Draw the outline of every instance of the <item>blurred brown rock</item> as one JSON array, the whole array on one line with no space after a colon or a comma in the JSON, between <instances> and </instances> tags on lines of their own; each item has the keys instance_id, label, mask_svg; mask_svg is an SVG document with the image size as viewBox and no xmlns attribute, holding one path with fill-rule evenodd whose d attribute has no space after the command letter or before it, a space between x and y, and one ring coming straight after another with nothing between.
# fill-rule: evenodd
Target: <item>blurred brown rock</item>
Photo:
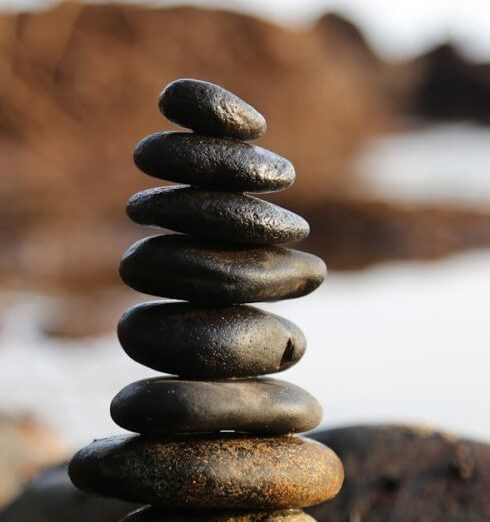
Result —
<instances>
[{"instance_id":1,"label":"blurred brown rock","mask_svg":"<svg viewBox=\"0 0 490 522\"><path fill-rule=\"evenodd\" d=\"M404 69L403 81L398 80L398 86L404 82L404 92L400 98L401 104L400 108L407 113L430 120L438 120L442 121L453 120L471 121L488 125L490 121L490 63L475 63L465 57L452 42L448 42L438 46L426 53L403 65L395 66L393 73L399 74ZM396 82L395 74L390 74L389 79Z\"/></svg>"},{"instance_id":2,"label":"blurred brown rock","mask_svg":"<svg viewBox=\"0 0 490 522\"><path fill-rule=\"evenodd\" d=\"M0 506L6 503L18 490L21 485L33 476L42 468L57 461L66 455L67 450L58 436L49 429L28 417L18 417L0 416Z\"/></svg>"},{"instance_id":3,"label":"blurred brown rock","mask_svg":"<svg viewBox=\"0 0 490 522\"><path fill-rule=\"evenodd\" d=\"M130 160L138 139L154 131L172 127L158 114L157 96L163 86L178 77L194 77L217 82L254 104L268 119L268 133L259 143L293 161L298 174L294 189L270 197L303 215L312 223L312 234L305 247L325 256L332 268L357 268L376 261L393 258L433 258L468 247L489 246L490 215L477 211L462 211L443 205L438 207L402 206L390 201L354 200L348 196L356 182L350 165L360 146L373 135L399 126L402 115L457 117L468 114L468 106L476 101L486 108L487 67L468 64L453 48L445 47L407 63L385 63L370 47L357 27L338 15L326 14L310 27L292 30L234 13L193 8L153 8L125 5L65 3L44 11L0 16L0 235L0 285L55 292L93 293L118 282L117 267L121 254L136 237L143 235L123 214L128 195L159 183L139 173ZM47 331L78 335L78 329L61 320L46 326ZM437 109L434 100L446 104ZM104 330L94 325L93 332Z\"/></svg>"},{"instance_id":4,"label":"blurred brown rock","mask_svg":"<svg viewBox=\"0 0 490 522\"><path fill-rule=\"evenodd\" d=\"M479 209L452 208L451 206L425 204L411 205L371 199L327 199L322 204L310 206L305 213L311 227L311 234L304 243L306 249L326 259L330 268L343 269L360 269L382 260L435 260L456 252L477 247L490 245L490 213Z\"/></svg>"},{"instance_id":5,"label":"blurred brown rock","mask_svg":"<svg viewBox=\"0 0 490 522\"><path fill-rule=\"evenodd\" d=\"M355 521L370 522L487 522L490 518L490 445L466 440L424 428L395 426L357 426L318 433L316 438L336 451L344 463L346 478L342 491L334 500L309 509L309 513L319 521L351 522Z\"/></svg>"}]
</instances>

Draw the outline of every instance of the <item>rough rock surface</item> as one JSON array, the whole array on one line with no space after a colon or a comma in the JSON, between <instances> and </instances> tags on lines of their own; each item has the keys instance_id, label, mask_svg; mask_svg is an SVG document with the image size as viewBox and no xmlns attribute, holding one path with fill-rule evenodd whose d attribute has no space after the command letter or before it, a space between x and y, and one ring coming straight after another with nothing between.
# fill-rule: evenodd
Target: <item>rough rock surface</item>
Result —
<instances>
[{"instance_id":1,"label":"rough rock surface","mask_svg":"<svg viewBox=\"0 0 490 522\"><path fill-rule=\"evenodd\" d=\"M240 140L246 140L258 138L266 132L266 122L264 117L257 111L243 100L220 86L208 82L185 79L173 81L161 93L159 104L162 114L170 121L199 133L207 135L225 136Z\"/></svg>"},{"instance_id":2,"label":"rough rock surface","mask_svg":"<svg viewBox=\"0 0 490 522\"><path fill-rule=\"evenodd\" d=\"M256 192L271 192L286 189L295 181L295 171L291 162L275 153L262 147L230 139L223 139L190 133L172 132L159 132L146 137L139 142L134 153L134 159L136 166L146 174L163 180L199 186L211 189Z\"/></svg>"},{"instance_id":3,"label":"rough rock surface","mask_svg":"<svg viewBox=\"0 0 490 522\"><path fill-rule=\"evenodd\" d=\"M385 426L357 426L317 433L315 438L331 447L344 462L346 478L342 491L333 501L308 509L309 513L319 521L349 522L353 521L372 522L487 522L490 518L490 445L469 441L421 427Z\"/></svg>"},{"instance_id":4,"label":"rough rock surface","mask_svg":"<svg viewBox=\"0 0 490 522\"><path fill-rule=\"evenodd\" d=\"M343 482L343 469L340 461L333 451L317 442L295 436L249 438L222 434L215 437L183 436L179 438L168 439L137 436L121 436L97 440L77 453L70 462L69 475L74 484L84 492L179 510L190 505L194 510L272 510L298 508L331 498L337 494Z\"/></svg>"},{"instance_id":5,"label":"rough rock surface","mask_svg":"<svg viewBox=\"0 0 490 522\"><path fill-rule=\"evenodd\" d=\"M180 186L176 187L161 187L140 192L131 197L127 206L127 213L132 220L139 224L156 226L200 237L237 243L264 245L298 241L307 237L310 229L308 223L301 217L288 210L263 200L240 193L209 191L196 188Z\"/></svg>"}]
</instances>

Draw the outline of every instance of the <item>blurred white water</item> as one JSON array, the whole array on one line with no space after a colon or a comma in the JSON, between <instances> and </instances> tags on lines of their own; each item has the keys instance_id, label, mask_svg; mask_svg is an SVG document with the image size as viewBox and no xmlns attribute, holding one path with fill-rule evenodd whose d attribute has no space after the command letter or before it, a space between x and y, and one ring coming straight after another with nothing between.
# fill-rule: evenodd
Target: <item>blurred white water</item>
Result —
<instances>
[{"instance_id":1,"label":"blurred white water","mask_svg":"<svg viewBox=\"0 0 490 522\"><path fill-rule=\"evenodd\" d=\"M442 204L463 208L490 210L490 128L473 126L468 124L448 124L429 127L401 133L388 135L371 140L360 153L356 163L356 169L360 182L353 187L355 195L364 197L385 198L403 203Z\"/></svg>"},{"instance_id":2,"label":"blurred white water","mask_svg":"<svg viewBox=\"0 0 490 522\"><path fill-rule=\"evenodd\" d=\"M384 265L354 274L333 273L324 287L308 297L264 306L295 321L304 331L310 343L305 357L297 366L279 376L301 385L319 398L325 409L324 428L353 423L393 421L426 423L465 435L490 440L490 399L488 373L490 358L490 335L488 317L490 289L490 252L475 252L436 262L399 263ZM121 431L110 420L108 408L112 396L127 383L153 373L131 361L118 346L115 335L89 340L69 342L44 338L39 333L39 322L45 308L47 298L25 294L12 296L2 316L3 327L0 331L0 410L32 412L59 430L74 448L92 439Z\"/></svg>"}]
</instances>

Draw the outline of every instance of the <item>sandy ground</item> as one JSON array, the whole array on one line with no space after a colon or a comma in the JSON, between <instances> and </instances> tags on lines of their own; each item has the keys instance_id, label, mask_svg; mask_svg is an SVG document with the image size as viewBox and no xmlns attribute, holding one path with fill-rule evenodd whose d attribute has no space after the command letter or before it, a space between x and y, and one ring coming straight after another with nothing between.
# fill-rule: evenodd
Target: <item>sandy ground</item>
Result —
<instances>
[{"instance_id":1,"label":"sandy ground","mask_svg":"<svg viewBox=\"0 0 490 522\"><path fill-rule=\"evenodd\" d=\"M490 252L476 252L433 263L400 263L377 267L355 274L331 274L325 286L306 298L263 306L295 321L304 331L310 343L304 359L294 368L280 376L304 387L319 398L325 411L323 427L362 422L394 421L422 423L490 441L490 397L488 380L490 359L490 334L488 316L490 292ZM112 396L128 382L153 374L149 370L131 361L118 346L115 336L69 342L44 338L39 333L40 319L46 308L46 297L17 293L3 303L0 334L0 410L31 412L60 431L71 446L77 447L92 439L121 431L110 420L108 408Z\"/></svg>"}]
</instances>

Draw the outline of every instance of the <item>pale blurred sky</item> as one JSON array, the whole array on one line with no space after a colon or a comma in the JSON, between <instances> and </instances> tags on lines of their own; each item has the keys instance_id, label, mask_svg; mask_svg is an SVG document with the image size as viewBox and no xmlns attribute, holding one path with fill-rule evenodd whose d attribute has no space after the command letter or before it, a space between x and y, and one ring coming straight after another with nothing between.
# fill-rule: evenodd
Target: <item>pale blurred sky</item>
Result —
<instances>
[{"instance_id":1,"label":"pale blurred sky","mask_svg":"<svg viewBox=\"0 0 490 522\"><path fill-rule=\"evenodd\" d=\"M418 53L450 37L458 42L463 51L469 56L479 60L490 60L490 0L326 0L188 0L178 1L155 0L147 3L162 5L195 4L211 7L218 7L253 13L268 19L287 24L307 23L324 11L333 10L347 15L361 26L372 43L385 55L396 58L408 56ZM0 6L11 8L21 8L50 4L53 0L0 0Z\"/></svg>"}]
</instances>

